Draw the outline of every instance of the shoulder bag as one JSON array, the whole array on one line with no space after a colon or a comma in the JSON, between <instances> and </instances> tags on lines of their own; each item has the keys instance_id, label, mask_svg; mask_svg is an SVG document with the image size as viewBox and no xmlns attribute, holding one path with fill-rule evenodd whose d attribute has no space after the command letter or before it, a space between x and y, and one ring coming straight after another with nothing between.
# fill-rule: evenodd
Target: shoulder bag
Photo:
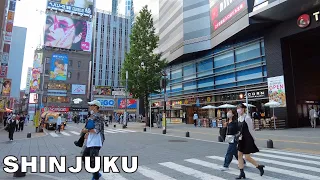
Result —
<instances>
[{"instance_id":1,"label":"shoulder bag","mask_svg":"<svg viewBox=\"0 0 320 180\"><path fill-rule=\"evenodd\" d=\"M227 128L225 142L230 143L234 143L235 141L235 135L228 135L229 128L228 127L229 123L228 122Z\"/></svg>"}]
</instances>

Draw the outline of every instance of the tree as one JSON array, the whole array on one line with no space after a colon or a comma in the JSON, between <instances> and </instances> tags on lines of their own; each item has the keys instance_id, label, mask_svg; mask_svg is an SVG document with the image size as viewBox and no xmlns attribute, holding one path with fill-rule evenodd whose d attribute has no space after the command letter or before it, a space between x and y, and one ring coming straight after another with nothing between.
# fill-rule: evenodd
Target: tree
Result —
<instances>
[{"instance_id":1,"label":"tree","mask_svg":"<svg viewBox=\"0 0 320 180\"><path fill-rule=\"evenodd\" d=\"M138 16L132 29L132 32L130 36L130 50L125 56L125 60L121 72L121 78L124 83L126 79L126 71L128 71L128 91L132 94L133 98L139 98L144 100L145 110L147 118L148 116L148 107L149 103L148 98L151 93L159 93L161 90L160 83L162 76L162 72L167 64L165 59L161 59L161 53L154 53L154 50L158 47L159 37L156 35L151 12L146 5L140 12ZM146 121L147 125L149 125L149 121Z\"/></svg>"}]
</instances>

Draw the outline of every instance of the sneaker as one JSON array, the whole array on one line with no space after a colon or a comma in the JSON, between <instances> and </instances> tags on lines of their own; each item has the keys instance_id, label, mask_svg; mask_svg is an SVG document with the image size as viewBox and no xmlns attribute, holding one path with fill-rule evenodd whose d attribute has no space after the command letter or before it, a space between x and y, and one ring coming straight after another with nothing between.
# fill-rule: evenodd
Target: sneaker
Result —
<instances>
[{"instance_id":1,"label":"sneaker","mask_svg":"<svg viewBox=\"0 0 320 180\"><path fill-rule=\"evenodd\" d=\"M102 175L99 171L99 179L98 180L99 180ZM93 178L95 177L92 177L92 180L95 180L97 179L95 179Z\"/></svg>"},{"instance_id":2,"label":"sneaker","mask_svg":"<svg viewBox=\"0 0 320 180\"><path fill-rule=\"evenodd\" d=\"M222 167L218 169L221 171L226 171L230 169L227 167Z\"/></svg>"}]
</instances>

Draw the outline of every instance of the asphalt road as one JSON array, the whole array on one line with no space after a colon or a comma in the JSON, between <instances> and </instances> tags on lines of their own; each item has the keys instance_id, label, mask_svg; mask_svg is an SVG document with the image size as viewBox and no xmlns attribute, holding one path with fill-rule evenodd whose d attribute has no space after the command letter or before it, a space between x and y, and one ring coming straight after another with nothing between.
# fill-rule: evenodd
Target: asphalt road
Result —
<instances>
[{"instance_id":1,"label":"asphalt road","mask_svg":"<svg viewBox=\"0 0 320 180\"><path fill-rule=\"evenodd\" d=\"M174 136L148 133L140 131L105 128L106 141L100 152L100 156L138 156L139 167L136 173L128 174L121 171L120 173L103 173L101 179L110 180L143 180L147 179L166 180L180 179L185 180L191 180L200 179L204 180L229 179L233 179L238 175L237 162L234 160L229 171L223 172L217 169L222 166L227 146L225 143L220 143ZM261 152L254 155L260 164L266 165L266 169L265 176L259 177L258 170L249 165L245 169L247 178L256 180L263 179L271 179L275 180L280 179L296 180L307 179L320 179L320 156L286 151L264 149L260 148ZM51 131L47 131L47 136L30 139L19 140L12 142L0 142L0 158L2 159L8 155L14 155L18 157L25 156L67 156L68 167L75 164L75 156L79 155L81 149L73 145L73 141L77 140L81 125L69 125L66 130L60 134L56 134ZM26 177L18 178L25 180L51 179L60 180L80 180L91 179L92 175L84 171L77 174L68 173L27 173ZM8 174L0 170L0 180L12 179L13 174ZM120 161L117 162L120 168ZM1 163L1 170L4 166Z\"/></svg>"}]
</instances>

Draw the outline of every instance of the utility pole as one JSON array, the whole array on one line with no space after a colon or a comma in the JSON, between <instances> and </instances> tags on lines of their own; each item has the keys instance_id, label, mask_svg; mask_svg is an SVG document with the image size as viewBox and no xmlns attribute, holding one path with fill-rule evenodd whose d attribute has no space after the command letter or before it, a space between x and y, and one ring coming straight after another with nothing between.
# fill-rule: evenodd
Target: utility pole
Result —
<instances>
[{"instance_id":1,"label":"utility pole","mask_svg":"<svg viewBox=\"0 0 320 180\"><path fill-rule=\"evenodd\" d=\"M126 90L125 95L125 117L124 115L125 120L125 124L123 125L126 129L127 125L127 108L128 102L127 101L128 97L127 99L128 89L128 71L126 71L126 79L125 92Z\"/></svg>"}]
</instances>

